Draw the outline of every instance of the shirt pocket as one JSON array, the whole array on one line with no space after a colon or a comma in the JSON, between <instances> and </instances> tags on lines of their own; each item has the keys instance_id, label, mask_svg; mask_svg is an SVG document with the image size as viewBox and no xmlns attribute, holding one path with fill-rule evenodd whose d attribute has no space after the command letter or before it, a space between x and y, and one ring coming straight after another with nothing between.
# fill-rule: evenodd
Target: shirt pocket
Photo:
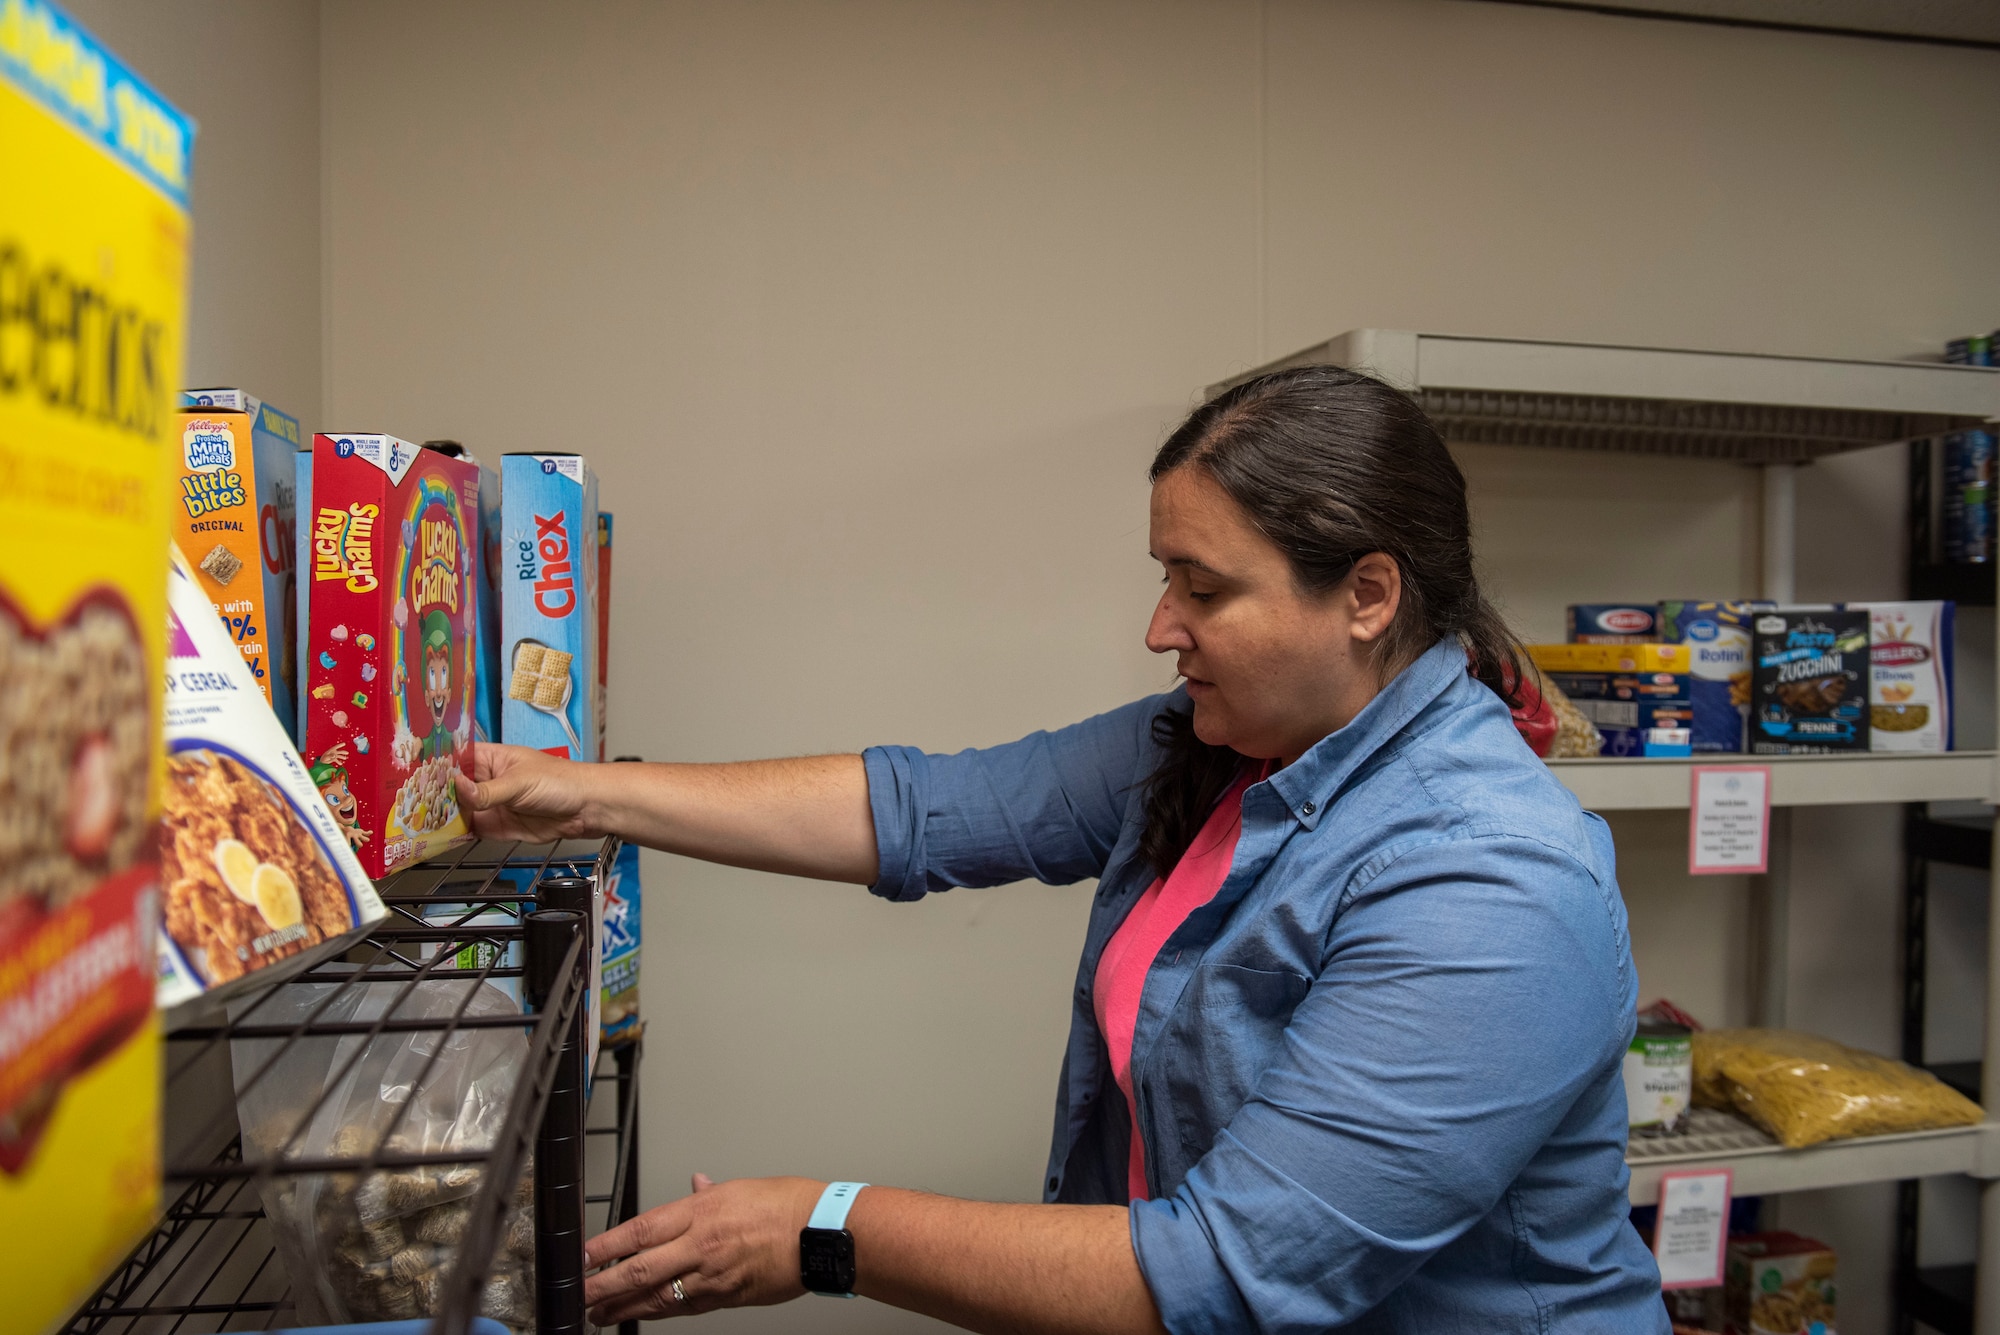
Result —
<instances>
[{"instance_id":1,"label":"shirt pocket","mask_svg":"<svg viewBox=\"0 0 2000 1335\"><path fill-rule=\"evenodd\" d=\"M1267 970L1227 964L1198 965L1172 1025L1164 1081L1182 1158L1175 1180L1205 1154L1219 1131L1249 1098L1263 1072L1281 1055L1284 1032L1294 1011L1310 990L1312 979L1288 970Z\"/></svg>"}]
</instances>

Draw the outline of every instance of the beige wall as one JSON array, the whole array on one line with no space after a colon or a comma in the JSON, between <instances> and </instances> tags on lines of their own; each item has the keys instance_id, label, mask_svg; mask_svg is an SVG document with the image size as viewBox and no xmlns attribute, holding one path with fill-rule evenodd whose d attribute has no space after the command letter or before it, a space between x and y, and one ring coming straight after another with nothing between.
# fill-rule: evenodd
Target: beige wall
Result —
<instances>
[{"instance_id":1,"label":"beige wall","mask_svg":"<svg viewBox=\"0 0 2000 1335\"><path fill-rule=\"evenodd\" d=\"M60 4L198 123L191 194L194 230L186 385L242 387L299 417L308 431L316 425L321 399L320 69L319 4L311 0L61 0Z\"/></svg>"},{"instance_id":2,"label":"beige wall","mask_svg":"<svg viewBox=\"0 0 2000 1335\"><path fill-rule=\"evenodd\" d=\"M1155 578L1144 560L1144 461L1200 384L1356 325L1898 358L1994 322L1993 55L1429 0L1272 3L416 4L72 1L72 9L200 119L191 379L241 382L321 426L462 437L481 451L581 447L595 458L620 521L611 727L615 749L689 760L855 747L886 739L954 749L1061 723L1166 684L1139 641ZM848 891L649 856L646 1199L666 1199L692 1171L852 1176L1009 1200L1034 1196L1087 891L1023 886L892 907ZM1554 636L1566 601L1745 591L1756 571L1754 475L1718 465L1465 448L1487 581L1527 635ZM1843 1037L1889 1046L1895 1005L1893 812L1809 814L1793 1015ZM1618 819L1643 987L1724 1021L1744 1018L1744 883L1680 876L1671 817ZM1855 597L1896 593L1900 459L1888 452L1811 469L1802 481L1801 594ZM1810 1202L1849 1252L1843 1329L1882 1329L1883 1192ZM738 1330L914 1330L926 1324L859 1304L804 1304L720 1320Z\"/></svg>"},{"instance_id":3,"label":"beige wall","mask_svg":"<svg viewBox=\"0 0 2000 1335\"><path fill-rule=\"evenodd\" d=\"M1144 460L1200 384L1349 327L1370 325L1807 353L1905 357L1993 321L2000 178L1991 168L1992 56L1450 2L1143 4L330 5L325 30L330 424L461 437L483 450L578 447L595 456L619 519L613 746L654 757L721 758L909 741L937 749L991 743L1116 704L1167 679L1138 643L1154 578L1144 562ZM1016 1200L1036 1193L1086 891L1022 887L889 907L849 891L648 857L648 1200L678 1191L688 1172L837 1174ZM1756 568L1754 474L1719 465L1466 449L1488 579L1528 634L1553 636L1568 600L1746 591ZM1832 812L1801 827L1855 846L1799 892L1819 922L1793 1003L1800 1020L1885 1045L1894 1037L1893 822L1844 837ZM1725 1021L1745 1017L1742 881L1692 882L1672 869L1682 839L1672 821L1634 816L1619 822L1644 985ZM1899 590L1896 456L1816 468L1803 482L1802 595L1886 596ZM1881 1322L1880 1195L1834 1205L1855 1218L1852 1329ZM813 1305L736 1318L736 1329L900 1329L922 1324L861 1307Z\"/></svg>"}]
</instances>

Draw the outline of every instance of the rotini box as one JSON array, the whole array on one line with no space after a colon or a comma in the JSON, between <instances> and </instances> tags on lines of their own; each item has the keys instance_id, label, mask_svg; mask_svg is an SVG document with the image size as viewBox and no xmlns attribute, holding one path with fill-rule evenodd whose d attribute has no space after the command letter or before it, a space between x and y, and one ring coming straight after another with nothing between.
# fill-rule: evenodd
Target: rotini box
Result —
<instances>
[{"instance_id":1,"label":"rotini box","mask_svg":"<svg viewBox=\"0 0 2000 1335\"><path fill-rule=\"evenodd\" d=\"M40 1331L71 1309L150 1224L159 1186L159 1045L153 998L158 882L156 843L171 451L182 362L189 231L186 197L194 126L46 0L0 0L0 530L0 898L0 1220L6 1221L0 1276L7 1330Z\"/></svg>"},{"instance_id":2,"label":"rotini box","mask_svg":"<svg viewBox=\"0 0 2000 1335\"><path fill-rule=\"evenodd\" d=\"M580 761L597 761L600 743L594 708L599 695L596 665L599 552L597 480L581 456L570 454L507 454L502 457L501 601L503 618L500 668L504 685L500 740Z\"/></svg>"},{"instance_id":3,"label":"rotini box","mask_svg":"<svg viewBox=\"0 0 2000 1335\"><path fill-rule=\"evenodd\" d=\"M469 828L458 804L452 775L470 769L479 659L475 568L480 548L480 482L478 465L383 434L318 434L313 443L310 526L310 579L305 753L314 780L369 875L378 878L470 839Z\"/></svg>"},{"instance_id":4,"label":"rotini box","mask_svg":"<svg viewBox=\"0 0 2000 1335\"><path fill-rule=\"evenodd\" d=\"M180 420L174 537L266 697L289 734L296 725L295 488L293 460L301 441L298 421L239 389L187 390Z\"/></svg>"}]
</instances>

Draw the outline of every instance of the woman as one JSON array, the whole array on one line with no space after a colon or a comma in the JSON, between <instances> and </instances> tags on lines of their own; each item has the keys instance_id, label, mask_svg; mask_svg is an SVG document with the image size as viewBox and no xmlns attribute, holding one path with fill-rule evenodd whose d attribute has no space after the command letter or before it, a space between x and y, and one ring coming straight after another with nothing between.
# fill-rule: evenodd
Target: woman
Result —
<instances>
[{"instance_id":1,"label":"woman","mask_svg":"<svg viewBox=\"0 0 2000 1335\"><path fill-rule=\"evenodd\" d=\"M1175 656L1183 687L1064 729L984 751L930 757L910 749L731 765L584 766L485 745L461 794L482 835L539 840L614 832L647 846L741 866L863 884L896 901L955 886L1099 878L1081 962L1043 1205L999 1205L791 1178L713 1182L591 1241L587 1298L599 1323L792 1299L813 1279L982 1331L1666 1331L1652 1258L1626 1220L1622 1057L1635 1024L1636 983L1609 837L1519 741L1509 714L1513 642L1474 584L1463 478L1417 405L1368 376L1320 365L1267 374L1203 404L1161 448L1152 466L1150 548L1166 576L1146 645Z\"/></svg>"}]
</instances>

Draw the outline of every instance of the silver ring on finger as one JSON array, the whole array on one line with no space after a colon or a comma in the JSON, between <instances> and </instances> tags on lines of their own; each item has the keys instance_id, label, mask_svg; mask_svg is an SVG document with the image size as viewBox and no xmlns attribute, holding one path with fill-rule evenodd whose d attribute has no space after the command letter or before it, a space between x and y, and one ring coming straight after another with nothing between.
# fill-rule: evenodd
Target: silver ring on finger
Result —
<instances>
[{"instance_id":1,"label":"silver ring on finger","mask_svg":"<svg viewBox=\"0 0 2000 1335\"><path fill-rule=\"evenodd\" d=\"M689 1300L684 1290L681 1279L677 1277L670 1283L670 1291L676 1304L686 1304Z\"/></svg>"}]
</instances>

